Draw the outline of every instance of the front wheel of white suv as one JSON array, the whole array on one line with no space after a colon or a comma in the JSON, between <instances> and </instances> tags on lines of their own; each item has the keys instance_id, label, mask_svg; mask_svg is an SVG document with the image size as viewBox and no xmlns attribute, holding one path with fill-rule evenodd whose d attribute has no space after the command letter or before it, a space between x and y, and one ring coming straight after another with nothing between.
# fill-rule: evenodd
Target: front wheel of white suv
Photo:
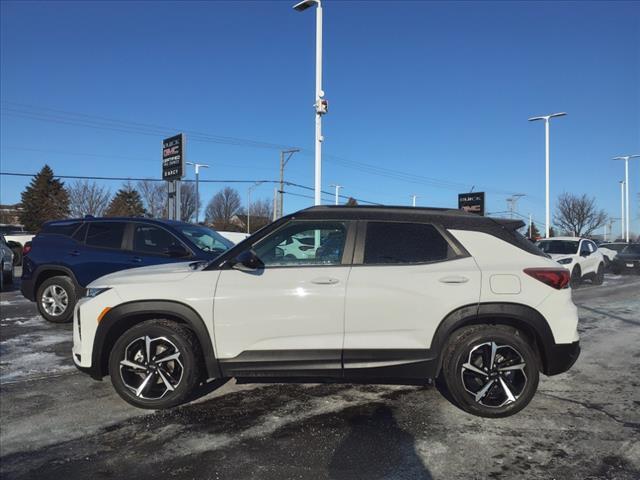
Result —
<instances>
[{"instance_id":1,"label":"front wheel of white suv","mask_svg":"<svg viewBox=\"0 0 640 480\"><path fill-rule=\"evenodd\" d=\"M136 407L148 409L165 409L188 402L201 377L201 356L199 344L195 335L190 329L180 324L166 320L149 320L136 325L124 333L116 342L109 356L109 371L114 388L123 399Z\"/></svg>"},{"instance_id":2,"label":"front wheel of white suv","mask_svg":"<svg viewBox=\"0 0 640 480\"><path fill-rule=\"evenodd\" d=\"M512 415L524 408L532 399L536 391L539 379L539 362L537 354L518 330L513 327L502 325L477 325L463 328L454 333L444 354L442 370L442 374L451 400L458 406L469 413L484 417L504 417Z\"/></svg>"}]
</instances>

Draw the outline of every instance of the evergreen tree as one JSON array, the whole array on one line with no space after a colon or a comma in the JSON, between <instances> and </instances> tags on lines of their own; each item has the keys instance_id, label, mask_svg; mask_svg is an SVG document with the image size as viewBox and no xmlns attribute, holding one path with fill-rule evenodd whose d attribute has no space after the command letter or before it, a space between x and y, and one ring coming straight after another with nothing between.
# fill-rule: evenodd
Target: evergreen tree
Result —
<instances>
[{"instance_id":1,"label":"evergreen tree","mask_svg":"<svg viewBox=\"0 0 640 480\"><path fill-rule=\"evenodd\" d=\"M127 184L117 192L111 201L105 213L106 216L127 216L132 217L143 216L145 215L145 211L141 197L138 191L133 188L130 184Z\"/></svg>"},{"instance_id":2,"label":"evergreen tree","mask_svg":"<svg viewBox=\"0 0 640 480\"><path fill-rule=\"evenodd\" d=\"M531 233L529 236L529 231L527 228L527 235L530 239L530 240L534 241L541 237L541 235L535 223L532 223L531 228Z\"/></svg>"},{"instance_id":3,"label":"evergreen tree","mask_svg":"<svg viewBox=\"0 0 640 480\"><path fill-rule=\"evenodd\" d=\"M21 210L19 214L20 221L28 231L38 231L46 221L67 218L69 214L69 198L68 193L64 187L64 183L54 177L54 172L46 163L39 173L35 175L31 182L21 194Z\"/></svg>"},{"instance_id":4,"label":"evergreen tree","mask_svg":"<svg viewBox=\"0 0 640 480\"><path fill-rule=\"evenodd\" d=\"M350 196L345 204L347 206L357 206L358 204L357 200Z\"/></svg>"}]
</instances>

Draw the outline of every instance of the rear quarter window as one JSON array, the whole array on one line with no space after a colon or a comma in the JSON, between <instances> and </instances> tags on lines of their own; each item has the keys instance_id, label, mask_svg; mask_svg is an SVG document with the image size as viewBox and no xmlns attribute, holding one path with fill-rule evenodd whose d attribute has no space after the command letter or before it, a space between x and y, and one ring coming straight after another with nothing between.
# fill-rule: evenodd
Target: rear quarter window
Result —
<instances>
[{"instance_id":1,"label":"rear quarter window","mask_svg":"<svg viewBox=\"0 0 640 480\"><path fill-rule=\"evenodd\" d=\"M41 233L50 234L57 234L66 236L71 237L81 224L81 222L72 222L66 223L57 223L45 225L41 231Z\"/></svg>"}]
</instances>

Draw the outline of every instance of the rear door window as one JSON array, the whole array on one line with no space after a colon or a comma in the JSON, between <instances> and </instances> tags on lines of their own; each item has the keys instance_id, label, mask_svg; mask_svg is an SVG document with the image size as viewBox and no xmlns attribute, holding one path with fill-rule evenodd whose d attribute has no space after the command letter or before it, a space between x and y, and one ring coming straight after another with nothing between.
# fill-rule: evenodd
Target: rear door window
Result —
<instances>
[{"instance_id":1,"label":"rear door window","mask_svg":"<svg viewBox=\"0 0 640 480\"><path fill-rule=\"evenodd\" d=\"M429 224L386 222L368 222L366 229L366 236L364 254L364 264L411 264L432 262L445 260L451 257L453 253L448 243L435 227Z\"/></svg>"},{"instance_id":2,"label":"rear door window","mask_svg":"<svg viewBox=\"0 0 640 480\"><path fill-rule=\"evenodd\" d=\"M116 249L121 249L126 223L122 222L90 222L86 238L86 245L94 247Z\"/></svg>"}]
</instances>

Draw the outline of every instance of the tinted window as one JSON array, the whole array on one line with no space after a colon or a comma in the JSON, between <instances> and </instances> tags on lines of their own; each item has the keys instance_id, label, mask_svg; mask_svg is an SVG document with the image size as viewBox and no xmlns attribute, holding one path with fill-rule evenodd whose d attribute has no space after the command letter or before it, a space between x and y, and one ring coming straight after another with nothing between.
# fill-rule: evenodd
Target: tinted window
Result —
<instances>
[{"instance_id":1,"label":"tinted window","mask_svg":"<svg viewBox=\"0 0 640 480\"><path fill-rule=\"evenodd\" d=\"M259 258L268 266L319 265L332 265L341 263L346 237L346 225L341 222L301 222L292 221L283 228L268 236L256 246L254 250Z\"/></svg>"},{"instance_id":2,"label":"tinted window","mask_svg":"<svg viewBox=\"0 0 640 480\"><path fill-rule=\"evenodd\" d=\"M449 257L449 245L436 228L428 224L369 222L367 226L364 260L364 264L387 264L420 263L444 260Z\"/></svg>"},{"instance_id":3,"label":"tinted window","mask_svg":"<svg viewBox=\"0 0 640 480\"><path fill-rule=\"evenodd\" d=\"M72 237L75 240L79 242L84 242L88 228L88 224L84 223L80 228L76 230Z\"/></svg>"},{"instance_id":4,"label":"tinted window","mask_svg":"<svg viewBox=\"0 0 640 480\"><path fill-rule=\"evenodd\" d=\"M544 240L537 243L538 247L544 252L550 254L576 254L578 251L578 241L568 240Z\"/></svg>"},{"instance_id":5,"label":"tinted window","mask_svg":"<svg viewBox=\"0 0 640 480\"><path fill-rule=\"evenodd\" d=\"M121 222L90 222L86 240L86 244L89 246L117 249L121 248L124 231L126 224Z\"/></svg>"},{"instance_id":6,"label":"tinted window","mask_svg":"<svg viewBox=\"0 0 640 480\"><path fill-rule=\"evenodd\" d=\"M580 254L587 254L591 253L589 242L585 241L583 241L580 247Z\"/></svg>"},{"instance_id":7,"label":"tinted window","mask_svg":"<svg viewBox=\"0 0 640 480\"><path fill-rule=\"evenodd\" d=\"M201 250L206 252L221 253L232 247L233 243L223 237L215 231L207 227L191 225L189 225L174 227L187 237Z\"/></svg>"},{"instance_id":8,"label":"tinted window","mask_svg":"<svg viewBox=\"0 0 640 480\"><path fill-rule=\"evenodd\" d=\"M139 224L135 226L134 235L134 251L150 254L168 255L170 246L180 245L180 242L171 234L165 230L156 226Z\"/></svg>"},{"instance_id":9,"label":"tinted window","mask_svg":"<svg viewBox=\"0 0 640 480\"><path fill-rule=\"evenodd\" d=\"M69 222L67 223L59 223L47 225L42 229L42 233L51 234L57 234L67 236L71 236L80 225L80 222Z\"/></svg>"},{"instance_id":10,"label":"tinted window","mask_svg":"<svg viewBox=\"0 0 640 480\"><path fill-rule=\"evenodd\" d=\"M640 245L638 245L632 244L634 245L629 245L625 247L622 251L622 253L627 254L640 254Z\"/></svg>"}]
</instances>

